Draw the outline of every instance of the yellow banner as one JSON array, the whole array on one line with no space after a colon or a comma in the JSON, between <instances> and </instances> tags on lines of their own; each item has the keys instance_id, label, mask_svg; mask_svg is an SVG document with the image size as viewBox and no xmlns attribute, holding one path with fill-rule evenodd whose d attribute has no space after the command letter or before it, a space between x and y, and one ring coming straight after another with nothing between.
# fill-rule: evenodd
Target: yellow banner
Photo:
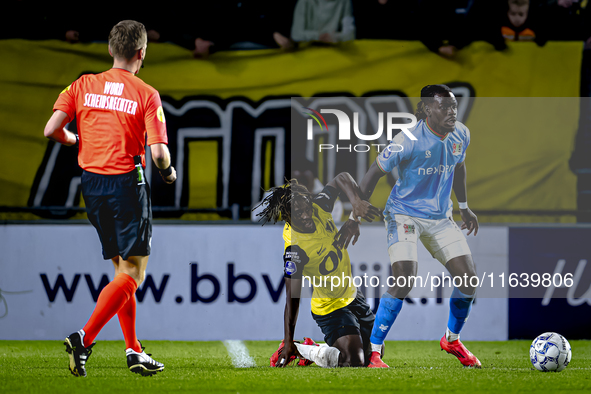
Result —
<instances>
[{"instance_id":1,"label":"yellow banner","mask_svg":"<svg viewBox=\"0 0 591 394\"><path fill-rule=\"evenodd\" d=\"M395 41L356 41L336 47L309 47L298 51L285 53L275 50L243 51L217 53L206 60L194 60L189 51L170 44L153 44L148 47L145 65L138 76L157 89L170 106L165 108L169 131L176 138L183 127L215 127L201 125L199 115L189 120L173 113L191 100L210 101L218 113L236 101L257 109L266 101L294 96L337 95L359 96L395 93L416 98L424 85L441 83L466 87L474 97L503 97L512 99L490 102L476 100L466 123L473 133L467 158L469 202L472 209L508 211L521 210L576 210L576 178L568 169L579 113L578 100L582 42L551 42L542 48L530 43L510 43L508 51L498 52L486 43L475 43L459 52L456 59L448 60L431 53L419 42ZM51 186L60 175L47 167L51 164L58 167L63 154L71 161L70 153L51 148L42 133L59 92L85 72L97 73L111 68L112 62L105 43L72 44L56 41L0 40L0 114L2 120L0 130L0 207L29 207L53 205ZM220 114L220 134L183 144L187 180L170 200L162 199L162 205L180 208L229 208L236 204L245 211L256 202L257 190L283 178L277 159L280 136L252 135L253 151L239 161L233 159L238 148L231 144L244 133L236 124L241 119L234 113L226 126ZM573 216L532 217L518 216L487 217L486 221L573 221ZM209 149L208 157L216 161L210 171L203 171L203 149ZM79 196L66 195L61 203L70 206L82 205ZM515 105L532 106L522 113L547 115L533 118L515 111ZM239 186L243 173L237 167L247 167L248 184ZM0 213L0 219L14 219L23 216L12 213ZM191 170L190 160L199 164L201 173ZM225 140L224 127L229 127L232 143ZM528 101L523 97L548 97L553 99ZM260 175L254 169L259 159L262 167ZM202 181L208 186L204 192L197 186ZM70 182L65 186L75 189L75 183ZM236 196L244 191L247 197Z\"/></svg>"}]
</instances>

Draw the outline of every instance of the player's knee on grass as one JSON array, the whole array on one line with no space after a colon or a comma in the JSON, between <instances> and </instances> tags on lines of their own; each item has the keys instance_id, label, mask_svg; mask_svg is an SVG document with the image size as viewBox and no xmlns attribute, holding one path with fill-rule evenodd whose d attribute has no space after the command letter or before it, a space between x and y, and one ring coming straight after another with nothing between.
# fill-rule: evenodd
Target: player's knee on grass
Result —
<instances>
[{"instance_id":1,"label":"player's knee on grass","mask_svg":"<svg viewBox=\"0 0 591 394\"><path fill-rule=\"evenodd\" d=\"M365 357L362 340L360 335L347 335L339 338L332 346L338 348L340 352L339 357L339 367L361 367L365 366Z\"/></svg>"}]
</instances>

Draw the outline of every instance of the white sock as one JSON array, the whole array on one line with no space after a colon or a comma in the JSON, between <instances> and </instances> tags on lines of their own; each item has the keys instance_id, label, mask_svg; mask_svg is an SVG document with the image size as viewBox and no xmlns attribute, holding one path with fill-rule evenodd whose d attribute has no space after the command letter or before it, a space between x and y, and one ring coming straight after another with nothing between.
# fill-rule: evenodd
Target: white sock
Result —
<instances>
[{"instance_id":1,"label":"white sock","mask_svg":"<svg viewBox=\"0 0 591 394\"><path fill-rule=\"evenodd\" d=\"M450 331L448 327L446 330L445 336L448 342L452 342L459 339L460 338L460 334L456 334Z\"/></svg>"},{"instance_id":2,"label":"white sock","mask_svg":"<svg viewBox=\"0 0 591 394\"><path fill-rule=\"evenodd\" d=\"M304 345L300 343L296 342L295 343L297 348L301 355L308 360L315 361L310 359L310 352L313 348L324 347L328 347L327 343L323 343L315 345Z\"/></svg>"},{"instance_id":3,"label":"white sock","mask_svg":"<svg viewBox=\"0 0 591 394\"><path fill-rule=\"evenodd\" d=\"M372 352L377 352L381 354L382 349L382 345L380 343L379 345L377 344L371 343L371 348Z\"/></svg>"},{"instance_id":4,"label":"white sock","mask_svg":"<svg viewBox=\"0 0 591 394\"><path fill-rule=\"evenodd\" d=\"M338 366L338 360L340 352L337 348L331 347L325 344L320 346L306 345L297 343L295 344L302 356L306 359L312 361L321 367L326 368L334 368Z\"/></svg>"}]
</instances>

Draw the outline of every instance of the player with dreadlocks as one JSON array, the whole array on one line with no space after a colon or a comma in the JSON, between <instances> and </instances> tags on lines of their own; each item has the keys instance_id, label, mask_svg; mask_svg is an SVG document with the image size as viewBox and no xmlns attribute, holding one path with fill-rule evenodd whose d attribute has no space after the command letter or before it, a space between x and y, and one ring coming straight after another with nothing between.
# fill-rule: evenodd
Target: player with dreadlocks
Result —
<instances>
[{"instance_id":1,"label":"player with dreadlocks","mask_svg":"<svg viewBox=\"0 0 591 394\"><path fill-rule=\"evenodd\" d=\"M457 121L457 101L450 88L444 85L428 85L422 89L416 115L419 121L411 131L417 140L410 140L401 132L393 139L394 149L383 149L360 183L364 198L369 199L379 179L397 167L400 176L388 199L384 213L388 235L388 251L392 265L393 278L405 277L404 286L397 286L398 279L381 298L371 337L373 351L371 357L372 364L378 367L389 367L380 360L380 351L385 338L401 309L405 298L413 287L418 268L417 243L419 238L430 254L447 268L452 277L475 277L476 271L469 247L464 236L452 218L453 205L450 198L452 189L456 194L463 222L462 229L468 229L468 235L478 232L478 220L467 204L465 156L470 140L470 132L466 126ZM470 313L476 290L471 281L464 281L460 287L454 288L450 300L450 311L446 331L440 342L441 349L456 356L464 366L480 368L481 362L459 341L460 333ZM352 226L356 226L356 222L350 221ZM353 215L357 214L354 206Z\"/></svg>"},{"instance_id":2,"label":"player with dreadlocks","mask_svg":"<svg viewBox=\"0 0 591 394\"><path fill-rule=\"evenodd\" d=\"M286 294L286 304L284 318L284 339L270 360L271 366L284 367L299 356L301 365L308 365L313 362L322 367L361 367L369 363L370 347L369 338L374 320L374 316L362 293L354 286L351 271L351 265L347 249L350 239L355 244L359 236L359 228L351 219L342 228L337 240L337 229L331 215L334 203L340 192L345 193L359 216L369 221L381 216L380 210L360 198L359 187L348 173L340 173L315 197L294 179L285 185L273 188L268 196L263 201L264 210L259 214L265 222L285 221L284 236L285 245L284 262L284 271ZM293 340L298 313L301 290L306 281L314 287L311 303L312 315L325 336L326 344L318 345L308 337L302 344Z\"/></svg>"}]
</instances>

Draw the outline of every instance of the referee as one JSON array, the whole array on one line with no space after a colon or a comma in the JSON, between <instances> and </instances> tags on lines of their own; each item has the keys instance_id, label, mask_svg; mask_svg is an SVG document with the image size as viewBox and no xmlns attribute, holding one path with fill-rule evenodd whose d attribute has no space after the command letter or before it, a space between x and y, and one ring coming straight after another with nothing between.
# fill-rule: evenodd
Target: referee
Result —
<instances>
[{"instance_id":1,"label":"referee","mask_svg":"<svg viewBox=\"0 0 591 394\"><path fill-rule=\"evenodd\" d=\"M136 76L146 56L147 34L143 23L125 19L113 27L109 36L109 52L114 59L113 68L97 75L83 75L60 93L44 131L46 137L67 146L79 145L78 163L82 169L82 192L90 221L96 229L101 243L104 260L112 260L115 270L114 279L100 293L95 309L85 326L65 339L66 350L69 355L69 369L74 376L86 376L85 364L91 354L95 338L107 322L117 313L125 339L127 362L131 371L147 377L163 370L165 365L154 360L144 352L135 332L136 308L135 292L144 279L151 247L152 217L149 185L144 174L146 141L151 150L151 156L165 182L171 185L176 179L176 172L171 163L164 115L159 93ZM76 118L78 135L68 131L64 126Z\"/></svg>"}]
</instances>

